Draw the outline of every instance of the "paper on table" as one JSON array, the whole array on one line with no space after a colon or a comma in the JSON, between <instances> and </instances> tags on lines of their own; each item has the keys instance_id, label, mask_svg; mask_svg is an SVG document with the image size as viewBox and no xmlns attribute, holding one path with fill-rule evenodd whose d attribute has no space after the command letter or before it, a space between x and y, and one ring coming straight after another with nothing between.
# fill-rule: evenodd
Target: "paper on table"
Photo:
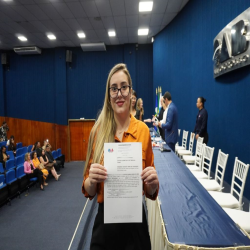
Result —
<instances>
[{"instance_id":1,"label":"paper on table","mask_svg":"<svg viewBox=\"0 0 250 250\"><path fill-rule=\"evenodd\" d=\"M142 143L104 143L104 165L107 170L108 176L104 184L104 223L123 223L142 222L142 181L140 175L142 171Z\"/></svg>"}]
</instances>

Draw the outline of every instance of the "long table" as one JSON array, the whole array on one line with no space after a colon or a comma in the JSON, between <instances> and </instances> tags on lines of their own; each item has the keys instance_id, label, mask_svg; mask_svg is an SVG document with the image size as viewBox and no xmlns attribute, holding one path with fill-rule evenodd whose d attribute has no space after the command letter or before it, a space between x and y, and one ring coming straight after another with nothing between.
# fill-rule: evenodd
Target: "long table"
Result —
<instances>
[{"instance_id":1,"label":"long table","mask_svg":"<svg viewBox=\"0 0 250 250\"><path fill-rule=\"evenodd\" d=\"M160 184L159 196L157 201L146 200L148 211L148 217L149 229L152 245L152 250L171 249L187 249L188 246L194 246L188 249L207 248L250 249L250 241L249 236L240 229L214 200L193 175L183 162L178 158L174 152L161 152L158 148L154 148L154 160Z\"/></svg>"}]
</instances>

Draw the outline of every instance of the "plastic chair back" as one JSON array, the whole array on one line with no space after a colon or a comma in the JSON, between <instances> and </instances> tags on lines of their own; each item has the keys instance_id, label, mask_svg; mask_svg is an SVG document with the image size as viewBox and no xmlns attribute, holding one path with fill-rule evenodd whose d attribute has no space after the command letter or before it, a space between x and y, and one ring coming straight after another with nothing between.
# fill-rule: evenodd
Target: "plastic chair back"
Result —
<instances>
[{"instance_id":1,"label":"plastic chair back","mask_svg":"<svg viewBox=\"0 0 250 250\"><path fill-rule=\"evenodd\" d=\"M0 147L5 146L6 146L7 142L6 141L2 141L1 143L0 141Z\"/></svg>"},{"instance_id":2,"label":"plastic chair back","mask_svg":"<svg viewBox=\"0 0 250 250\"><path fill-rule=\"evenodd\" d=\"M21 165L23 165L24 161L24 159L23 155L16 157L16 165L17 167Z\"/></svg>"},{"instance_id":3,"label":"plastic chair back","mask_svg":"<svg viewBox=\"0 0 250 250\"><path fill-rule=\"evenodd\" d=\"M203 144L199 142L197 142L196 148L195 163L194 165L198 167L199 167L200 170L202 170L202 162L203 148Z\"/></svg>"},{"instance_id":4,"label":"plastic chair back","mask_svg":"<svg viewBox=\"0 0 250 250\"><path fill-rule=\"evenodd\" d=\"M6 184L10 184L16 180L15 174L15 170L12 169L7 172L6 173Z\"/></svg>"},{"instance_id":5,"label":"plastic chair back","mask_svg":"<svg viewBox=\"0 0 250 250\"><path fill-rule=\"evenodd\" d=\"M61 149L60 147L58 150L57 148L57 157L58 157L62 156Z\"/></svg>"},{"instance_id":6,"label":"plastic chair back","mask_svg":"<svg viewBox=\"0 0 250 250\"><path fill-rule=\"evenodd\" d=\"M194 137L195 137L193 133L191 133L190 138L189 145L189 149L188 149L191 153L192 155L193 151ZM192 135L193 135L193 136L192 137Z\"/></svg>"},{"instance_id":7,"label":"plastic chair back","mask_svg":"<svg viewBox=\"0 0 250 250\"><path fill-rule=\"evenodd\" d=\"M210 178L212 162L214 150L214 146L213 148L209 147L204 144L203 155L202 167L202 171L206 174L207 174L208 178Z\"/></svg>"},{"instance_id":8,"label":"plastic chair back","mask_svg":"<svg viewBox=\"0 0 250 250\"><path fill-rule=\"evenodd\" d=\"M27 147L22 147L21 150L22 150L22 154L24 154L28 153L28 151Z\"/></svg>"},{"instance_id":9,"label":"plastic chair back","mask_svg":"<svg viewBox=\"0 0 250 250\"><path fill-rule=\"evenodd\" d=\"M16 143L16 149L22 148L22 142L18 142L20 143Z\"/></svg>"},{"instance_id":10,"label":"plastic chair back","mask_svg":"<svg viewBox=\"0 0 250 250\"><path fill-rule=\"evenodd\" d=\"M5 176L2 174L0 174L0 189L1 189L6 186L5 180Z\"/></svg>"},{"instance_id":11,"label":"plastic chair back","mask_svg":"<svg viewBox=\"0 0 250 250\"><path fill-rule=\"evenodd\" d=\"M243 194L246 180L247 175L249 168L249 164L246 164L238 160L238 157L236 157L235 160L234 169L232 179L231 192L232 196L234 192L237 196L238 196L240 205L242 205Z\"/></svg>"},{"instance_id":12,"label":"plastic chair back","mask_svg":"<svg viewBox=\"0 0 250 250\"><path fill-rule=\"evenodd\" d=\"M55 151L52 151L52 155L55 160L57 157L57 151L53 150Z\"/></svg>"},{"instance_id":13,"label":"plastic chair back","mask_svg":"<svg viewBox=\"0 0 250 250\"><path fill-rule=\"evenodd\" d=\"M26 175L24 172L24 166L22 165L20 166L18 166L16 170L16 176L17 178L21 178Z\"/></svg>"},{"instance_id":14,"label":"plastic chair back","mask_svg":"<svg viewBox=\"0 0 250 250\"><path fill-rule=\"evenodd\" d=\"M223 184L224 176L227 163L228 157L230 155L223 153L219 148L219 151L217 159L215 175L215 179L220 186L222 190Z\"/></svg>"},{"instance_id":15,"label":"plastic chair back","mask_svg":"<svg viewBox=\"0 0 250 250\"><path fill-rule=\"evenodd\" d=\"M3 167L3 165L4 164L0 163L0 173L4 173L5 171Z\"/></svg>"},{"instance_id":16,"label":"plastic chair back","mask_svg":"<svg viewBox=\"0 0 250 250\"><path fill-rule=\"evenodd\" d=\"M15 160L8 160L7 162L6 160L5 167L7 171L11 169L15 168L14 161Z\"/></svg>"},{"instance_id":17,"label":"plastic chair back","mask_svg":"<svg viewBox=\"0 0 250 250\"><path fill-rule=\"evenodd\" d=\"M14 160L15 159L13 151L7 151L6 154L9 155L11 160Z\"/></svg>"},{"instance_id":18,"label":"plastic chair back","mask_svg":"<svg viewBox=\"0 0 250 250\"><path fill-rule=\"evenodd\" d=\"M18 148L16 151L16 157L21 156L23 154L22 149L23 148Z\"/></svg>"},{"instance_id":19,"label":"plastic chair back","mask_svg":"<svg viewBox=\"0 0 250 250\"><path fill-rule=\"evenodd\" d=\"M187 143L188 133L190 132L183 130L183 132L182 145L180 145L186 149Z\"/></svg>"},{"instance_id":20,"label":"plastic chair back","mask_svg":"<svg viewBox=\"0 0 250 250\"><path fill-rule=\"evenodd\" d=\"M31 150L33 146L34 145L29 145L27 148L28 152L31 152Z\"/></svg>"}]
</instances>

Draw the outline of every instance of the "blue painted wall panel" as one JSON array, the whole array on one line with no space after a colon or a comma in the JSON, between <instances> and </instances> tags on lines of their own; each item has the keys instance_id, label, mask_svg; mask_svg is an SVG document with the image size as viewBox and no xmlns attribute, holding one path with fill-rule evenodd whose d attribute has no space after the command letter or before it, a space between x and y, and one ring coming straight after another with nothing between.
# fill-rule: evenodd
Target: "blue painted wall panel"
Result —
<instances>
[{"instance_id":1,"label":"blue painted wall panel","mask_svg":"<svg viewBox=\"0 0 250 250\"><path fill-rule=\"evenodd\" d=\"M221 0L213 1L209 1L191 0L180 13L155 39L153 47L153 57L154 89L162 81L163 92L170 91L172 95L173 101L177 105L179 113L179 128L191 131L194 129L196 116L198 111L196 107L196 101L199 96L204 96L207 100L205 106L208 111L208 126L209 140L208 145L215 147L213 170L217 159L217 154L219 149L230 155L225 176L225 180L229 183L231 182L234 160L236 156L245 163L250 163L250 159L249 155L250 149L249 145L250 135L248 131L250 124L250 112L248 108L248 102L250 91L250 68L249 66L239 70L232 72L217 79L213 79L213 39L227 24L249 7L249 1L245 0L237 1L231 0L225 1ZM248 176L244 194L250 199L250 172Z\"/></svg>"}]
</instances>

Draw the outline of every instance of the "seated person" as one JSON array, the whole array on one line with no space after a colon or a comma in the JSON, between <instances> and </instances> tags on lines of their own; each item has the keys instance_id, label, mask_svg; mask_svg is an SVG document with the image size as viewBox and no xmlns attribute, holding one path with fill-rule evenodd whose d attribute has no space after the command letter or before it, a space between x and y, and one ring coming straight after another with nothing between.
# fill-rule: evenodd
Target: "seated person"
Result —
<instances>
[{"instance_id":1,"label":"seated person","mask_svg":"<svg viewBox=\"0 0 250 250\"><path fill-rule=\"evenodd\" d=\"M45 150L46 153L46 146L48 145L50 148L51 151L52 147L50 144L48 139L46 140L44 140L44 146L41 148Z\"/></svg>"},{"instance_id":2,"label":"seated person","mask_svg":"<svg viewBox=\"0 0 250 250\"><path fill-rule=\"evenodd\" d=\"M7 147L3 146L1 148L0 158L0 162L4 165L3 166L5 169L5 164L8 159L9 161L10 156L6 154L6 148Z\"/></svg>"},{"instance_id":3,"label":"seated person","mask_svg":"<svg viewBox=\"0 0 250 250\"><path fill-rule=\"evenodd\" d=\"M33 152L32 157L33 166L36 168L40 169L42 171L44 180L44 185L46 186L49 184L47 183L46 182L46 178L47 178L49 174L47 169L45 169L45 167L42 162L41 164L39 160L37 157L37 153L35 152Z\"/></svg>"},{"instance_id":4,"label":"seated person","mask_svg":"<svg viewBox=\"0 0 250 250\"><path fill-rule=\"evenodd\" d=\"M135 118L138 120L144 121L143 120L144 113L143 102L142 97L141 99L140 97L137 101L136 112Z\"/></svg>"},{"instance_id":5,"label":"seated person","mask_svg":"<svg viewBox=\"0 0 250 250\"><path fill-rule=\"evenodd\" d=\"M25 172L29 180L32 178L37 177L40 187L40 188L43 192L44 188L43 185L44 181L43 178L43 174L40 169L36 168L33 167L33 163L30 158L30 153L26 153L25 155L24 170L24 174Z\"/></svg>"},{"instance_id":6,"label":"seated person","mask_svg":"<svg viewBox=\"0 0 250 250\"><path fill-rule=\"evenodd\" d=\"M51 171L52 174L57 181L58 181L58 180L61 175L61 174L58 175L54 167L54 163L50 163L46 155L45 154L45 150L42 149L42 154L40 158L40 162L43 163L46 169Z\"/></svg>"},{"instance_id":7,"label":"seated person","mask_svg":"<svg viewBox=\"0 0 250 250\"><path fill-rule=\"evenodd\" d=\"M13 138L14 141L14 137L15 136L11 135L10 139L7 141L6 146L9 146L10 144L10 140Z\"/></svg>"},{"instance_id":8,"label":"seated person","mask_svg":"<svg viewBox=\"0 0 250 250\"><path fill-rule=\"evenodd\" d=\"M41 145L39 141L37 141L33 146L31 150L32 152L35 151L36 151L37 155L37 157L40 157L42 153L42 150Z\"/></svg>"},{"instance_id":9,"label":"seated person","mask_svg":"<svg viewBox=\"0 0 250 250\"><path fill-rule=\"evenodd\" d=\"M16 156L16 147L14 141L14 137L12 138L10 138L10 142L8 147L8 151L13 151L14 156Z\"/></svg>"},{"instance_id":10,"label":"seated person","mask_svg":"<svg viewBox=\"0 0 250 250\"><path fill-rule=\"evenodd\" d=\"M46 147L46 153L45 153L50 163L54 163L54 166L57 171L60 171L60 166L62 165L60 161L54 159L51 150L50 152L50 147L48 144Z\"/></svg>"}]
</instances>

